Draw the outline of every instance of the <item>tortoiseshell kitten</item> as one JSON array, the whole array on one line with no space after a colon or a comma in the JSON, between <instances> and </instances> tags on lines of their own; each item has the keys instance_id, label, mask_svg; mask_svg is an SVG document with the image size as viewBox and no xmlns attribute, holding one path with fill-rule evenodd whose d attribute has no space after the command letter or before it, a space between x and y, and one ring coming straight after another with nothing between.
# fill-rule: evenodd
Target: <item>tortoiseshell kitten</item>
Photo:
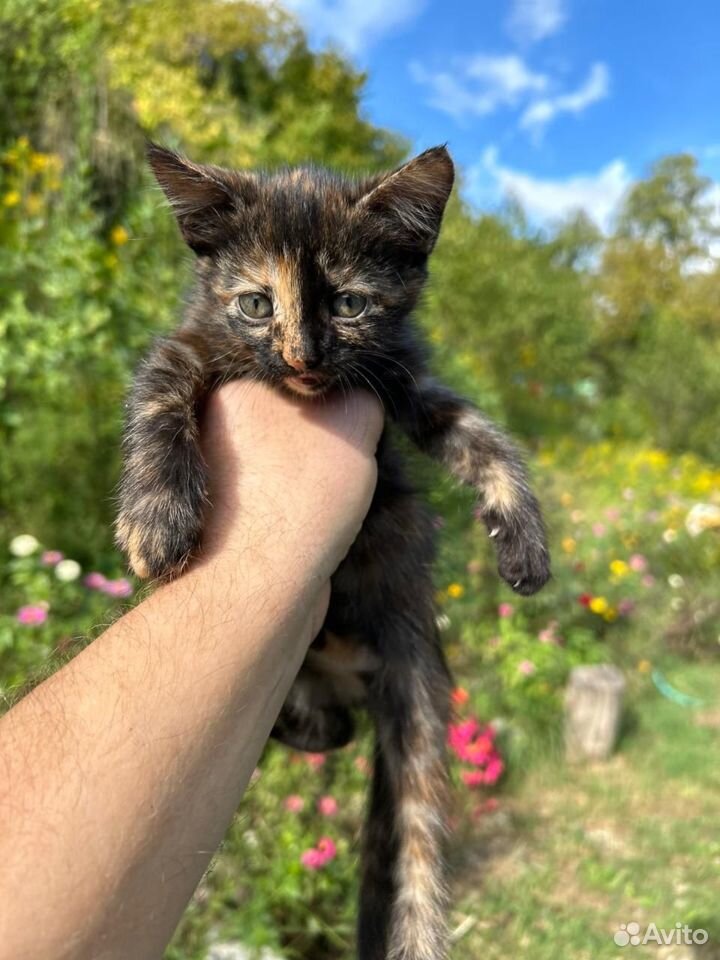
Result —
<instances>
[{"instance_id":1,"label":"tortoiseshell kitten","mask_svg":"<svg viewBox=\"0 0 720 960\"><path fill-rule=\"evenodd\" d=\"M158 341L138 371L129 402L117 537L137 576L165 579L178 575L198 547L207 503L205 467L198 444L198 416L205 394L227 378L256 377L280 389L316 399L341 385L373 389L382 400L388 420L479 494L481 514L496 545L501 576L523 596L537 591L549 578L549 559L540 511L516 448L478 409L429 376L422 339L411 321L453 181L453 164L444 146L428 150L393 172L354 181L317 169L299 169L264 175L197 165L169 151L151 145L148 161L173 207L185 240L197 255L196 286L184 320L175 333ZM377 453L379 477L372 505L356 542L333 578L329 613L277 721L274 736L293 747L317 752L346 744L353 736L352 707L366 705L377 728L373 782L365 835L358 937L359 960L442 960L447 950L442 854L447 790L445 748L451 682L437 635L430 569L433 553L433 528L428 513L408 484L387 426Z\"/></svg>"}]
</instances>

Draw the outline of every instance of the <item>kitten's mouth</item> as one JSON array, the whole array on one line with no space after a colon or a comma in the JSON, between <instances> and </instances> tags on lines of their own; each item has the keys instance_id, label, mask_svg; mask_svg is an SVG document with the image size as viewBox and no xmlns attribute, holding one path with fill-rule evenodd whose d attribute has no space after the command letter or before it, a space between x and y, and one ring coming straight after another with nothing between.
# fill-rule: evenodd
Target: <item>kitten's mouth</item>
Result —
<instances>
[{"instance_id":1,"label":"kitten's mouth","mask_svg":"<svg viewBox=\"0 0 720 960\"><path fill-rule=\"evenodd\" d=\"M285 377L284 382L287 387L294 392L304 396L318 395L327 390L331 382L329 377L319 374L305 373Z\"/></svg>"}]
</instances>

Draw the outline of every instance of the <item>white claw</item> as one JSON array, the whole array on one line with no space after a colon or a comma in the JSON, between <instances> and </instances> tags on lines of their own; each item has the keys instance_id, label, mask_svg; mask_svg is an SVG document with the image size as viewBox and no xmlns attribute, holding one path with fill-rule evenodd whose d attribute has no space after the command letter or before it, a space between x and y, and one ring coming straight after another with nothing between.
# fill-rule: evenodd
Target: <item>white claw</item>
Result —
<instances>
[{"instance_id":1,"label":"white claw","mask_svg":"<svg viewBox=\"0 0 720 960\"><path fill-rule=\"evenodd\" d=\"M500 528L496 527L497 528L493 528L489 534L489 537L492 538L496 537L499 533L500 532Z\"/></svg>"},{"instance_id":2,"label":"white claw","mask_svg":"<svg viewBox=\"0 0 720 960\"><path fill-rule=\"evenodd\" d=\"M523 581L519 580L513 584L513 588L517 588L521 583Z\"/></svg>"}]
</instances>

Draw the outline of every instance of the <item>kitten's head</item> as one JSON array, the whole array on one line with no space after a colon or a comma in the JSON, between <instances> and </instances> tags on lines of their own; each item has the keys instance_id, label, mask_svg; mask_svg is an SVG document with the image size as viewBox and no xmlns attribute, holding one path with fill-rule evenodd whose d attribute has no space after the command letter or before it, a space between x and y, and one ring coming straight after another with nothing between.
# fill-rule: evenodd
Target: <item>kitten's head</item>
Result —
<instances>
[{"instance_id":1,"label":"kitten's head","mask_svg":"<svg viewBox=\"0 0 720 960\"><path fill-rule=\"evenodd\" d=\"M413 341L407 320L426 277L426 262L436 240L444 209L453 184L453 164L444 146L428 150L393 172L353 181L322 170L304 168L270 174L257 174L195 164L172 152L151 145L148 158L156 177L172 204L185 241L201 259L199 310L201 322L211 324L215 343L219 333L228 357L245 356L250 373L304 395L318 395L337 383L370 385L395 369Z\"/></svg>"}]
</instances>

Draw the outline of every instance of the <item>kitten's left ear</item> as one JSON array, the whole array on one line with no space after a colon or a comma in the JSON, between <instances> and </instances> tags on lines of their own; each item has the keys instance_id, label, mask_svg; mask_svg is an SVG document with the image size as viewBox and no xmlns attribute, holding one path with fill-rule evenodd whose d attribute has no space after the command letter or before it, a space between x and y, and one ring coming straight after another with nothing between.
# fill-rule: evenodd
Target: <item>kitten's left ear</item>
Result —
<instances>
[{"instance_id":1,"label":"kitten's left ear","mask_svg":"<svg viewBox=\"0 0 720 960\"><path fill-rule=\"evenodd\" d=\"M402 240L418 246L429 255L436 241L445 207L454 183L454 166L446 147L442 145L427 150L385 177L359 200L359 207L383 216L392 222Z\"/></svg>"},{"instance_id":2,"label":"kitten's left ear","mask_svg":"<svg viewBox=\"0 0 720 960\"><path fill-rule=\"evenodd\" d=\"M201 254L212 252L225 241L232 226L230 218L235 211L251 200L254 193L254 185L251 175L237 172L209 165L196 164L177 153L151 143L147 147L148 161L157 180L171 204L184 239L194 252Z\"/></svg>"}]
</instances>

